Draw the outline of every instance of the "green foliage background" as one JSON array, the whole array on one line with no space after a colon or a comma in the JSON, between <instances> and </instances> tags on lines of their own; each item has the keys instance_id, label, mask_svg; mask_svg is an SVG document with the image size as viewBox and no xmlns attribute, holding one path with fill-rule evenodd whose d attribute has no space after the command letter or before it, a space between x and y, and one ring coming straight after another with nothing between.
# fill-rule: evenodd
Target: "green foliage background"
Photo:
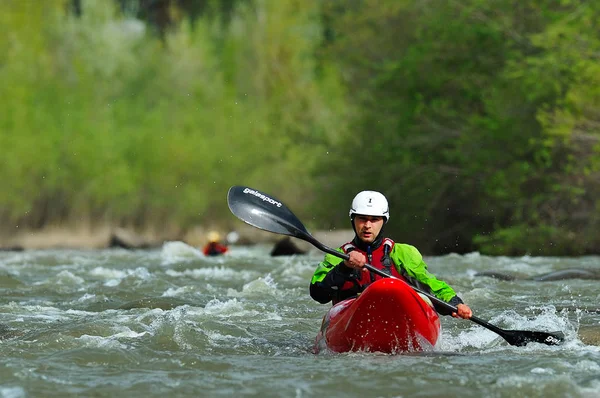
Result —
<instances>
[{"instance_id":1,"label":"green foliage background","mask_svg":"<svg viewBox=\"0 0 600 398\"><path fill-rule=\"evenodd\" d=\"M162 0L158 11L141 1L63 0L31 1L7 0L0 3L0 177L0 221L5 234L17 226L34 229L56 224L114 224L142 228L170 225L183 230L199 223L235 224L224 199L231 184L249 185L270 193L284 201L311 228L348 228L347 208L353 196L362 189L381 189L391 202L391 221L386 230L396 240L415 244L426 253L481 251L490 254L576 255L597 253L600 246L600 156L600 4L586 1L515 0L475 0L436 2L417 0L234 0L223 2Z\"/></svg>"}]
</instances>

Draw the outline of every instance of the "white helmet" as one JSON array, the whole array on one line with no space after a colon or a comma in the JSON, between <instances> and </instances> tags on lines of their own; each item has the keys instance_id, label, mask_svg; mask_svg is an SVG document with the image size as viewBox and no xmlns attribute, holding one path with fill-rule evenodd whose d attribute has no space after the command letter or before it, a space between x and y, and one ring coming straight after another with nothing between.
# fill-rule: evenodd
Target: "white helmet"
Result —
<instances>
[{"instance_id":1,"label":"white helmet","mask_svg":"<svg viewBox=\"0 0 600 398\"><path fill-rule=\"evenodd\" d=\"M384 195L375 191L362 191L356 195L352 202L352 204L349 215L352 219L354 214L374 216L381 216L385 218L385 222L389 221L389 209L388 202Z\"/></svg>"}]
</instances>

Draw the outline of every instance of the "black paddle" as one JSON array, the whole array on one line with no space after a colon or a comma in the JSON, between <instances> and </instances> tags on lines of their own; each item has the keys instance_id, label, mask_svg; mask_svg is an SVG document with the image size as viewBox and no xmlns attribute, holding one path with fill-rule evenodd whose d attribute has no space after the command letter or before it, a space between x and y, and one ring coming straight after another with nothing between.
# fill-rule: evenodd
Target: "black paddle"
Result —
<instances>
[{"instance_id":1,"label":"black paddle","mask_svg":"<svg viewBox=\"0 0 600 398\"><path fill-rule=\"evenodd\" d=\"M271 232L291 236L306 241L323 251L343 259L349 259L348 255L326 246L313 237L295 215L281 202L275 198L252 188L241 186L234 186L229 189L227 200L229 208L234 215L243 221L257 228ZM506 340L510 345L523 346L530 342L542 343L548 345L557 345L563 342L565 335L561 332L549 332L510 330L504 330L473 315L470 320L496 333ZM454 313L458 311L456 307L430 294L411 286L417 292L427 297L432 301ZM392 277L382 271L366 263L365 267L370 271L384 277Z\"/></svg>"}]
</instances>

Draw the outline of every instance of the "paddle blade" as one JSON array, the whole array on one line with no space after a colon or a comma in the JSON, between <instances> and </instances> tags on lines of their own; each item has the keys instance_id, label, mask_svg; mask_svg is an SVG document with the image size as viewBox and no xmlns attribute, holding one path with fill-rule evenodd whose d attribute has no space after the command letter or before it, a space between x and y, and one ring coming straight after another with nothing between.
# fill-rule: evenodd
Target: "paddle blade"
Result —
<instances>
[{"instance_id":1,"label":"paddle blade","mask_svg":"<svg viewBox=\"0 0 600 398\"><path fill-rule=\"evenodd\" d=\"M549 345L559 345L563 342L565 337L562 332L549 332L531 331L509 330L503 330L502 337L510 344L516 346L525 346L530 342L534 342Z\"/></svg>"},{"instance_id":2,"label":"paddle blade","mask_svg":"<svg viewBox=\"0 0 600 398\"><path fill-rule=\"evenodd\" d=\"M229 189L227 199L228 205L231 212L237 217L243 221L257 228L279 234L287 235L310 241L311 236L300 221L283 203L272 196L251 188L243 186L234 186Z\"/></svg>"},{"instance_id":3,"label":"paddle blade","mask_svg":"<svg viewBox=\"0 0 600 398\"><path fill-rule=\"evenodd\" d=\"M529 331L517 330L504 330L474 315L470 318L470 320L496 333L506 340L510 344L516 346L524 346L530 342L535 342L550 345L558 345L562 343L565 337L563 333L558 331L554 332Z\"/></svg>"}]
</instances>

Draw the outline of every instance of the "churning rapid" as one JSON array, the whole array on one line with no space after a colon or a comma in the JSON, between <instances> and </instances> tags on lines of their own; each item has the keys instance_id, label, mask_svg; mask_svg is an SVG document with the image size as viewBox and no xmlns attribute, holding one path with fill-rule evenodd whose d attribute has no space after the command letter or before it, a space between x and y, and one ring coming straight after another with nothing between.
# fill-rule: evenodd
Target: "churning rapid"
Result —
<instances>
[{"instance_id":1,"label":"churning rapid","mask_svg":"<svg viewBox=\"0 0 600 398\"><path fill-rule=\"evenodd\" d=\"M442 317L442 335L433 353L386 355L377 353L313 354L312 349L323 316L329 307L312 301L308 294L308 283L322 254L314 250L306 255L271 257L267 246L234 247L224 256L206 257L197 249L180 242L168 242L160 250L34 251L0 253L0 286L2 290L0 340L3 361L0 370L0 397L54 396L278 396L285 397L350 396L571 397L600 396L600 311L597 280L576 278L577 274L554 280L536 280L534 276L566 269L600 270L600 257L571 258L537 257L488 257L477 254L424 257L432 272L449 282L480 317L505 329L563 331L567 339L560 347L533 343L523 347L512 347L496 334L467 320ZM495 272L520 276L511 280L492 277Z\"/></svg>"}]
</instances>

